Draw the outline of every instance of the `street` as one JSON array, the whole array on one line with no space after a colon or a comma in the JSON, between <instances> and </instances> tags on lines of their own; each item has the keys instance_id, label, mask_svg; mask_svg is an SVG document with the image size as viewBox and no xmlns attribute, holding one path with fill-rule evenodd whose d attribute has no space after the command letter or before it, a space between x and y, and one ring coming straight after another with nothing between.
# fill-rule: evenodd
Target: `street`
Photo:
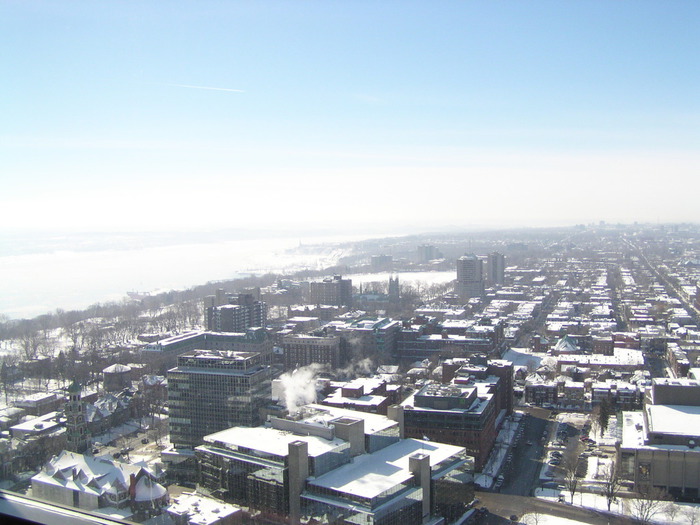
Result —
<instances>
[{"instance_id":1,"label":"street","mask_svg":"<svg viewBox=\"0 0 700 525\"><path fill-rule=\"evenodd\" d=\"M508 523L513 523L509 519L511 515L515 515L519 518L528 513L534 513L545 514L578 521L595 525L625 525L634 523L631 518L578 507L562 503L557 503L530 497L526 497L509 494L501 494L489 492L477 492L476 496L480 501L479 507L487 507L489 512L481 523L492 525L502 525Z\"/></svg>"},{"instance_id":2,"label":"street","mask_svg":"<svg viewBox=\"0 0 700 525\"><path fill-rule=\"evenodd\" d=\"M533 407L525 410L530 415L525 419L523 437L513 454L513 460L510 466L504 469L505 480L500 492L504 494L511 494L525 496L530 496L534 488L538 486L539 480L538 476L541 465L541 459L544 449L542 437L545 430L549 433L549 410ZM526 445L529 441L533 445Z\"/></svg>"}]
</instances>

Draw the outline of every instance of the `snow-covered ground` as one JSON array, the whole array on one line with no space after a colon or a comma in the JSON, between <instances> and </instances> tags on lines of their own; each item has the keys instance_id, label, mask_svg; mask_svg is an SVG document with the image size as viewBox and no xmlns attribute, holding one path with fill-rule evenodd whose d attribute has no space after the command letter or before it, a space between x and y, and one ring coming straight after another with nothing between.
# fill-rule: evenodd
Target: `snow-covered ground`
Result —
<instances>
[{"instance_id":1,"label":"snow-covered ground","mask_svg":"<svg viewBox=\"0 0 700 525\"><path fill-rule=\"evenodd\" d=\"M527 525L575 525L587 523L549 515L533 513L528 513L521 517L519 523Z\"/></svg>"},{"instance_id":2,"label":"snow-covered ground","mask_svg":"<svg viewBox=\"0 0 700 525\"><path fill-rule=\"evenodd\" d=\"M694 504L667 502L660 502L658 511L653 515L652 522L660 524L676 523L681 524L693 524L700 523L700 505ZM575 492L572 505L607 511L607 501L605 497L597 494ZM633 499L618 497L612 504L610 510L615 513L630 516L635 516ZM567 503L571 500L569 492L565 490L547 489L538 489L534 492L536 497L553 501L558 501L561 493Z\"/></svg>"},{"instance_id":3,"label":"snow-covered ground","mask_svg":"<svg viewBox=\"0 0 700 525\"><path fill-rule=\"evenodd\" d=\"M592 421L590 437L596 440L599 445L610 446L615 446L617 440L621 438L620 429L618 426L618 421L616 417L611 417L608 422L608 426L601 436L599 425L594 421Z\"/></svg>"},{"instance_id":4,"label":"snow-covered ground","mask_svg":"<svg viewBox=\"0 0 700 525\"><path fill-rule=\"evenodd\" d=\"M506 351L502 358L505 360L511 361L515 367L519 366L523 366L537 368L541 365L542 360L547 357L546 353L539 353L533 352L526 348L511 348Z\"/></svg>"},{"instance_id":5,"label":"snow-covered ground","mask_svg":"<svg viewBox=\"0 0 700 525\"><path fill-rule=\"evenodd\" d=\"M140 428L137 422L132 420L121 425L114 427L103 433L92 436L92 443L104 445L125 437L136 432Z\"/></svg>"}]
</instances>

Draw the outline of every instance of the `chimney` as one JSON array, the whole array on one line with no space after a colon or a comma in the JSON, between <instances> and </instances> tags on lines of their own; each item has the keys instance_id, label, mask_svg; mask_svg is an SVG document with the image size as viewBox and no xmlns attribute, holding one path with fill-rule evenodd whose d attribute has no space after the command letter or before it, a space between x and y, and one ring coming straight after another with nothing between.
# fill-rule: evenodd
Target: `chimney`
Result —
<instances>
[{"instance_id":1,"label":"chimney","mask_svg":"<svg viewBox=\"0 0 700 525\"><path fill-rule=\"evenodd\" d=\"M132 501L135 499L136 495L136 478L135 474L131 473L130 478L129 489L128 489L130 500Z\"/></svg>"}]
</instances>

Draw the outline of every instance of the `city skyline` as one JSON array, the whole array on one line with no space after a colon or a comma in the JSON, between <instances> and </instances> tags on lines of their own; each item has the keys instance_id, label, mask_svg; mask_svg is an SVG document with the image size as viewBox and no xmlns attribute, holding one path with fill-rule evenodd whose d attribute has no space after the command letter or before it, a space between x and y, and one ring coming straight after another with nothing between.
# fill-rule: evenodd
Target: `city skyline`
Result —
<instances>
[{"instance_id":1,"label":"city skyline","mask_svg":"<svg viewBox=\"0 0 700 525\"><path fill-rule=\"evenodd\" d=\"M542 226L597 222L695 222L694 201L700 123L696 90L700 74L691 62L699 43L700 8L695 3L545 2L534 5L449 2L438 6L419 3L267 2L118 4L9 2L0 7L2 42L9 52L0 60L8 79L1 87L0 157L3 182L0 212L4 230L47 228L98 231L198 229L241 226L303 228L322 222L325 227L406 228Z\"/></svg>"}]
</instances>

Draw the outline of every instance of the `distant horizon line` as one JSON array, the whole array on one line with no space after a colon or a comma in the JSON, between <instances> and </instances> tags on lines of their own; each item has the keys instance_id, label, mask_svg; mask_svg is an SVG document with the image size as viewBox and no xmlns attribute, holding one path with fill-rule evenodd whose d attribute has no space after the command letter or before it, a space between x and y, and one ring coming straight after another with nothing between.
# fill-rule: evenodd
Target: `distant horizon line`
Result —
<instances>
[{"instance_id":1,"label":"distant horizon line","mask_svg":"<svg viewBox=\"0 0 700 525\"><path fill-rule=\"evenodd\" d=\"M398 235L416 235L440 233L453 233L461 231L475 231L557 229L582 227L619 226L663 226L700 225L700 221L603 221L576 222L556 224L485 224L463 225L447 224L440 226L428 226L422 229L411 226L389 225L385 228L364 227L351 229L347 227L329 228L305 228L301 231L295 228L289 229L281 229L273 226L254 228L226 227L153 228L135 229L125 228L85 229L63 228L0 228L0 235L44 234L74 236L79 235L111 235L186 234L234 232L245 233L249 236L257 234L274 235L266 238L285 237L302 237L342 234L361 235L365 234Z\"/></svg>"}]
</instances>

